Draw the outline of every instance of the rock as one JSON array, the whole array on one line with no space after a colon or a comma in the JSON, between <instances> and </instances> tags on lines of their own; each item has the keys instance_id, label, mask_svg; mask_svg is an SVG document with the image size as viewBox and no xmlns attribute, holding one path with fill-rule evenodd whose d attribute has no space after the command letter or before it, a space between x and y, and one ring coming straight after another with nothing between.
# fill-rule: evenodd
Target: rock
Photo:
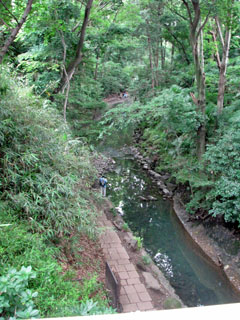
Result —
<instances>
[{"instance_id":1,"label":"rock","mask_svg":"<svg viewBox=\"0 0 240 320\"><path fill-rule=\"evenodd\" d=\"M129 232L128 231L124 238L124 240L127 244L130 249L134 251L137 251L138 247L138 245L137 240L133 238L132 234Z\"/></svg>"},{"instance_id":2,"label":"rock","mask_svg":"<svg viewBox=\"0 0 240 320\"><path fill-rule=\"evenodd\" d=\"M148 170L149 168L148 164L146 162L143 166L144 171L145 170Z\"/></svg>"},{"instance_id":3,"label":"rock","mask_svg":"<svg viewBox=\"0 0 240 320\"><path fill-rule=\"evenodd\" d=\"M165 184L161 181L159 181L158 180L157 185L162 189L166 188Z\"/></svg>"},{"instance_id":4,"label":"rock","mask_svg":"<svg viewBox=\"0 0 240 320\"><path fill-rule=\"evenodd\" d=\"M148 196L147 199L151 201L157 201L157 198L152 196Z\"/></svg>"},{"instance_id":5,"label":"rock","mask_svg":"<svg viewBox=\"0 0 240 320\"><path fill-rule=\"evenodd\" d=\"M177 185L175 184L170 183L166 183L167 189L171 191L172 193L177 187Z\"/></svg>"},{"instance_id":6,"label":"rock","mask_svg":"<svg viewBox=\"0 0 240 320\"><path fill-rule=\"evenodd\" d=\"M152 170L149 170L149 174L157 180L160 180L161 179L161 175L158 173Z\"/></svg>"},{"instance_id":7,"label":"rock","mask_svg":"<svg viewBox=\"0 0 240 320\"><path fill-rule=\"evenodd\" d=\"M144 272L142 273L146 283L146 287L152 289L156 291L160 291L161 293L161 287L158 281L154 278L152 274L148 272Z\"/></svg>"},{"instance_id":8,"label":"rock","mask_svg":"<svg viewBox=\"0 0 240 320\"><path fill-rule=\"evenodd\" d=\"M139 200L140 199L143 201L148 201L148 199L142 196L139 196Z\"/></svg>"},{"instance_id":9,"label":"rock","mask_svg":"<svg viewBox=\"0 0 240 320\"><path fill-rule=\"evenodd\" d=\"M171 176L170 174L165 174L160 177L164 180L168 180Z\"/></svg>"},{"instance_id":10,"label":"rock","mask_svg":"<svg viewBox=\"0 0 240 320\"><path fill-rule=\"evenodd\" d=\"M135 157L140 160L143 160L143 156L139 154L136 154Z\"/></svg>"},{"instance_id":11,"label":"rock","mask_svg":"<svg viewBox=\"0 0 240 320\"><path fill-rule=\"evenodd\" d=\"M133 239L131 239L130 241L129 239L128 245L132 251L137 251L138 247L138 245L137 240Z\"/></svg>"},{"instance_id":12,"label":"rock","mask_svg":"<svg viewBox=\"0 0 240 320\"><path fill-rule=\"evenodd\" d=\"M113 221L114 226L120 231L122 230L122 225L124 224L122 222L114 221Z\"/></svg>"},{"instance_id":13,"label":"rock","mask_svg":"<svg viewBox=\"0 0 240 320\"><path fill-rule=\"evenodd\" d=\"M164 187L163 192L165 196L169 196L169 198L172 194L170 191L165 188Z\"/></svg>"},{"instance_id":14,"label":"rock","mask_svg":"<svg viewBox=\"0 0 240 320\"><path fill-rule=\"evenodd\" d=\"M154 197L150 195L146 197L140 196L139 195L139 199L141 199L143 201L157 201L157 198Z\"/></svg>"},{"instance_id":15,"label":"rock","mask_svg":"<svg viewBox=\"0 0 240 320\"><path fill-rule=\"evenodd\" d=\"M142 261L138 261L137 263L137 267L141 270L146 272L147 270L147 269L143 262Z\"/></svg>"}]
</instances>

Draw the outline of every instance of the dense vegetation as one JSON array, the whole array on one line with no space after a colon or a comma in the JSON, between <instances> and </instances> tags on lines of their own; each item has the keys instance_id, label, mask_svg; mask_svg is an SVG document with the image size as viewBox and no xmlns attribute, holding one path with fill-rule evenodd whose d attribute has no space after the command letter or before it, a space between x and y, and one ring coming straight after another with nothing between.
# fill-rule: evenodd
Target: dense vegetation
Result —
<instances>
[{"instance_id":1,"label":"dense vegetation","mask_svg":"<svg viewBox=\"0 0 240 320\"><path fill-rule=\"evenodd\" d=\"M14 316L20 318L40 316L72 315L104 312L106 306L100 299L88 300L95 279L94 275L81 286L72 283L73 273L63 273L57 260L61 253L60 242L74 232L96 238L98 231L94 223L97 215L95 205L100 200L90 189L97 174L91 164L93 145L97 138L118 130L133 128L140 133L139 146L144 154L152 159L157 159L156 170L160 172L170 172L173 179L188 191L186 206L191 213L207 212L216 217L221 217L226 221L240 226L240 189L239 78L240 74L239 1L235 0L171 0L106 1L102 0L44 0L37 2L30 0L0 1L0 61L1 65L0 84L0 209L0 292L0 316L7 318ZM103 98L113 94L117 95L125 90L129 92L132 103L107 110ZM83 301L79 305L79 291Z\"/></svg>"}]
</instances>

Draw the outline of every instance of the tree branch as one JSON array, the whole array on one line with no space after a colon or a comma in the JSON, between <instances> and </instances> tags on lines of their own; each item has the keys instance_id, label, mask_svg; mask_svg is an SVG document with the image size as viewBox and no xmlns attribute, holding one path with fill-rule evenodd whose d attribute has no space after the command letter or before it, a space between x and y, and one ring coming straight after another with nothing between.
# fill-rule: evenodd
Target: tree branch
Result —
<instances>
[{"instance_id":1,"label":"tree branch","mask_svg":"<svg viewBox=\"0 0 240 320\"><path fill-rule=\"evenodd\" d=\"M199 105L198 99L195 97L194 93L191 92L190 95L193 101L196 106L200 106Z\"/></svg>"},{"instance_id":2,"label":"tree branch","mask_svg":"<svg viewBox=\"0 0 240 320\"><path fill-rule=\"evenodd\" d=\"M182 0L182 1L187 9L190 20L191 26L193 23L191 11L189 7L189 5L187 1L186 0Z\"/></svg>"},{"instance_id":3,"label":"tree branch","mask_svg":"<svg viewBox=\"0 0 240 320\"><path fill-rule=\"evenodd\" d=\"M178 40L174 33L175 32L172 32L170 27L168 25L164 24L164 25L167 29L171 35L180 46L181 47L184 54L185 59L189 65L190 63L190 61L187 55L185 48L182 43L182 42Z\"/></svg>"},{"instance_id":4,"label":"tree branch","mask_svg":"<svg viewBox=\"0 0 240 320\"><path fill-rule=\"evenodd\" d=\"M81 23L80 21L73 27L72 32L76 31L76 30L79 26ZM83 4L81 1L80 12L81 12Z\"/></svg>"},{"instance_id":5,"label":"tree branch","mask_svg":"<svg viewBox=\"0 0 240 320\"><path fill-rule=\"evenodd\" d=\"M216 37L216 35L214 31L210 31L210 34L212 34L214 45L215 43L216 52L215 56L217 61L217 65L220 71L221 66L221 63L219 54L217 42Z\"/></svg>"},{"instance_id":6,"label":"tree branch","mask_svg":"<svg viewBox=\"0 0 240 320\"><path fill-rule=\"evenodd\" d=\"M208 21L211 10L210 9L203 23L200 27L197 33L196 38L197 40L200 34L207 22Z\"/></svg>"},{"instance_id":7,"label":"tree branch","mask_svg":"<svg viewBox=\"0 0 240 320\"><path fill-rule=\"evenodd\" d=\"M169 6L166 5L167 8L173 13L180 17L186 21L189 20L184 16L180 14L180 13L175 10L174 10Z\"/></svg>"},{"instance_id":8,"label":"tree branch","mask_svg":"<svg viewBox=\"0 0 240 320\"><path fill-rule=\"evenodd\" d=\"M28 15L31 10L32 5L34 0L28 0L28 2L25 10L20 21L17 26L13 29L9 37L5 42L3 46L0 51L0 63L2 63L3 58L6 53L7 52L9 47L12 43L16 37L19 31L26 20Z\"/></svg>"},{"instance_id":9,"label":"tree branch","mask_svg":"<svg viewBox=\"0 0 240 320\"><path fill-rule=\"evenodd\" d=\"M201 13L200 9L199 2L198 0L196 1L197 0L192 0L192 3L194 10L195 15L194 18L192 25L192 28L194 32L195 33L201 17ZM200 33L201 32L199 32L198 37ZM196 38L197 40L197 37Z\"/></svg>"},{"instance_id":10,"label":"tree branch","mask_svg":"<svg viewBox=\"0 0 240 320\"><path fill-rule=\"evenodd\" d=\"M66 124L66 113L68 101L69 94L70 88L70 81L65 65L67 49L67 46L64 37L63 32L60 30L58 30L61 40L63 47L63 71L66 79L66 83L64 87L62 89L63 92L62 93L64 92L66 85L67 87L67 89L65 97L64 105L63 110L64 121Z\"/></svg>"},{"instance_id":11,"label":"tree branch","mask_svg":"<svg viewBox=\"0 0 240 320\"><path fill-rule=\"evenodd\" d=\"M18 20L11 12L7 7L3 1L1 0L0 1L0 2L4 7L5 9L10 15L11 16L13 17L15 21L19 24L19 21Z\"/></svg>"},{"instance_id":12,"label":"tree branch","mask_svg":"<svg viewBox=\"0 0 240 320\"><path fill-rule=\"evenodd\" d=\"M220 24L219 19L216 15L215 20L217 27L218 32L223 49L224 47L224 40Z\"/></svg>"},{"instance_id":13,"label":"tree branch","mask_svg":"<svg viewBox=\"0 0 240 320\"><path fill-rule=\"evenodd\" d=\"M0 20L3 24L9 28L11 28L1 17Z\"/></svg>"}]
</instances>

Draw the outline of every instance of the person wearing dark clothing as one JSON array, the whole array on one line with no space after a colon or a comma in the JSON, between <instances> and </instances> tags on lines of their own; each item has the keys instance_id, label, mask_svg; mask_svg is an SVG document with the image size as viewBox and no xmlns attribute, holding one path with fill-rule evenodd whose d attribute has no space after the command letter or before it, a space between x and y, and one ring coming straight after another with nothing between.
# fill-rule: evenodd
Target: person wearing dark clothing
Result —
<instances>
[{"instance_id":1,"label":"person wearing dark clothing","mask_svg":"<svg viewBox=\"0 0 240 320\"><path fill-rule=\"evenodd\" d=\"M100 177L99 182L101 195L105 197L106 195L107 180L105 176L101 176L103 177Z\"/></svg>"}]
</instances>

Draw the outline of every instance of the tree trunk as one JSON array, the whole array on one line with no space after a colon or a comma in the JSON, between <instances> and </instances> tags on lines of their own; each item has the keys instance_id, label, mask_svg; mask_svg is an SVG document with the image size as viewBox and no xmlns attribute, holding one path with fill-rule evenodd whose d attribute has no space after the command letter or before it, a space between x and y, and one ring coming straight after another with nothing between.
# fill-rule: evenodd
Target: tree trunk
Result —
<instances>
[{"instance_id":1,"label":"tree trunk","mask_svg":"<svg viewBox=\"0 0 240 320\"><path fill-rule=\"evenodd\" d=\"M96 60L96 64L94 74L94 80L96 81L98 76L98 72L99 62L99 55L97 54Z\"/></svg>"},{"instance_id":2,"label":"tree trunk","mask_svg":"<svg viewBox=\"0 0 240 320\"><path fill-rule=\"evenodd\" d=\"M171 53L171 63L170 61L172 67L174 59L175 48L174 44L172 44Z\"/></svg>"},{"instance_id":3,"label":"tree trunk","mask_svg":"<svg viewBox=\"0 0 240 320\"><path fill-rule=\"evenodd\" d=\"M163 43L162 38L161 41L161 67L163 71L165 67L165 59L166 53L166 49Z\"/></svg>"},{"instance_id":4,"label":"tree trunk","mask_svg":"<svg viewBox=\"0 0 240 320\"><path fill-rule=\"evenodd\" d=\"M157 88L159 85L159 42L158 40L156 46L155 61L155 84Z\"/></svg>"},{"instance_id":5,"label":"tree trunk","mask_svg":"<svg viewBox=\"0 0 240 320\"><path fill-rule=\"evenodd\" d=\"M60 84L53 93L57 93L59 92L66 87L67 83L67 81L70 81L74 74L76 69L81 62L82 60L82 52L85 36L87 26L89 19L91 8L92 8L93 0L88 0L87 4L85 8L85 14L84 19L82 24L80 38L77 47L76 53L74 59L72 60L67 68L67 75L66 77L65 73L60 81Z\"/></svg>"},{"instance_id":6,"label":"tree trunk","mask_svg":"<svg viewBox=\"0 0 240 320\"><path fill-rule=\"evenodd\" d=\"M224 97L226 81L226 73L227 69L228 61L230 46L231 36L231 32L230 28L227 27L225 34L225 39L223 39L221 27L217 17L216 18L215 20L216 22L220 39L222 46L222 58L220 62L219 67L219 80L218 89L217 110L217 114L219 115L222 113L223 109L224 101Z\"/></svg>"},{"instance_id":7,"label":"tree trunk","mask_svg":"<svg viewBox=\"0 0 240 320\"><path fill-rule=\"evenodd\" d=\"M151 86L153 90L155 87L155 83L154 70L153 66L152 49L150 33L148 27L149 27L149 23L146 19L147 27L147 37L148 43L149 57L149 61L151 73L152 80L152 84Z\"/></svg>"},{"instance_id":8,"label":"tree trunk","mask_svg":"<svg viewBox=\"0 0 240 320\"><path fill-rule=\"evenodd\" d=\"M21 19L18 23L16 27L12 30L10 35L8 39L5 42L3 46L0 51L0 63L2 63L3 58L5 54L6 54L8 50L10 45L12 44L16 37L22 26L26 20L31 10L32 6L34 0L28 0L28 2L25 10Z\"/></svg>"},{"instance_id":9,"label":"tree trunk","mask_svg":"<svg viewBox=\"0 0 240 320\"><path fill-rule=\"evenodd\" d=\"M197 140L197 156L199 160L201 159L203 154L205 153L206 137L205 113L206 105L206 97L205 93L206 89L205 79L204 66L204 60L203 43L203 39L202 30L200 33L200 38L197 39L195 45L195 58L194 56L195 64L196 78L197 82L198 94L198 110L202 115L203 117L202 122L198 129Z\"/></svg>"},{"instance_id":10,"label":"tree trunk","mask_svg":"<svg viewBox=\"0 0 240 320\"><path fill-rule=\"evenodd\" d=\"M188 3L186 0L182 0L187 10L189 16L190 26L190 41L192 49L193 55L196 78L197 89L198 97L194 101L197 105L197 111L202 115L201 123L197 131L197 148L196 152L198 158L200 161L205 151L206 139L205 109L206 108L205 83L204 63L203 40L202 30L205 25L207 21L209 16L210 11L202 25L201 20L201 12L200 7L199 0L192 0L192 5L194 13L194 17Z\"/></svg>"}]
</instances>

